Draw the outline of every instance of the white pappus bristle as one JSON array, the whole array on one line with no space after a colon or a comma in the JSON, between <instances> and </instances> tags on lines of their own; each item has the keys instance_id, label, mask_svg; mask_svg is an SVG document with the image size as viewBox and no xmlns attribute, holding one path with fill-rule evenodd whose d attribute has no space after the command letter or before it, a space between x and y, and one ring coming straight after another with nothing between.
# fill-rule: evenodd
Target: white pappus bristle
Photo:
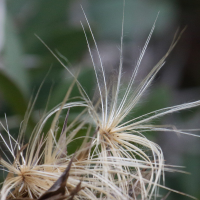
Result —
<instances>
[{"instance_id":1,"label":"white pappus bristle","mask_svg":"<svg viewBox=\"0 0 200 200\"><path fill-rule=\"evenodd\" d=\"M192 197L192 196L174 190L160 184L164 182L165 171L179 171L171 166L166 165L162 150L158 145L143 135L144 132L153 131L171 131L184 134L193 135L185 131L176 129L171 126L151 125L153 120L168 114L178 111L195 107L200 105L200 101L192 102L165 108L151 112L124 122L124 120L136 106L160 69L165 63L167 57L174 48L181 36L184 30L176 33L172 42L167 52L137 87L132 90L140 65L155 27L155 21L137 62L127 87L122 98L118 98L121 85L121 79L123 67L123 34L124 16L123 14L121 41L119 70L116 83L111 85L106 82L106 74L97 44L84 10L82 9L88 26L98 55L100 66L95 63L89 42L84 27L81 23L94 69L98 90L100 96L99 101L93 103L78 80L56 54L37 36L52 54L64 67L71 74L74 79L62 103L47 113L43 115L31 134L29 142L25 145L22 138L26 128L27 120L24 121L18 139L13 138L7 127L1 124L7 134L8 138L6 140L1 133L0 137L12 158L11 162L6 153L2 149L3 155L0 159L1 170L9 172L0 190L1 200L14 199L76 199L101 200L105 199L122 200L136 199L141 200L162 199L159 195L159 188L164 188L168 190ZM78 150L72 155L68 153L67 148L70 143L77 139L76 136L83 127L88 127L82 143ZM66 123L72 107L83 107L83 111L69 124ZM69 97L75 83L78 87L80 92L80 100L70 102ZM69 109L60 135L58 132L58 123L61 113L64 109ZM48 132L44 133L43 128L48 120L52 115L54 117ZM30 114L32 107L31 106L25 117L26 120ZM104 77L101 83L99 76ZM62 179L64 182L58 182Z\"/></svg>"}]
</instances>

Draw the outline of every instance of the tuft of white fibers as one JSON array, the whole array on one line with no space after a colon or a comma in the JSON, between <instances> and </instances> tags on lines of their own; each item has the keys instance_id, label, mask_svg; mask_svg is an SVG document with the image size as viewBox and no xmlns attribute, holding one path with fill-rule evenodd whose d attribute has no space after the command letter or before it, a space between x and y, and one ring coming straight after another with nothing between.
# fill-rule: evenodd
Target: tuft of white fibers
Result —
<instances>
[{"instance_id":1,"label":"tuft of white fibers","mask_svg":"<svg viewBox=\"0 0 200 200\"><path fill-rule=\"evenodd\" d=\"M174 129L173 126L152 125L152 121L165 115L178 111L195 107L200 105L200 101L182 104L157 110L127 121L125 119L140 101L143 95L152 82L155 76L165 63L167 57L176 45L184 30L176 33L167 53L161 59L138 86L132 90L140 65L155 27L155 22L152 28L138 60L128 85L121 99L119 97L119 93L121 85L121 79L123 67L123 21L122 28L119 70L116 82L109 85L106 81L106 75L97 44L86 16L83 10L99 59L99 66L95 63L93 57L84 27L81 22L93 65L100 97L95 103L91 100L78 80L56 54L38 37L41 41L53 55L68 71L75 78L67 93L62 103L47 113L43 115L33 131L27 144L23 143L23 136L32 107L31 106L25 117L18 139L13 138L8 129L1 123L9 139L6 139L0 134L1 139L6 147L13 160L11 162L6 153L3 152L5 159L0 157L1 170L9 172L0 190L1 200L14 199L36 199L40 200L44 199L48 200L53 199L85 199L90 200L100 199L129 200L133 199L142 200L161 199L159 192L159 188L163 188L196 199L191 196L166 187L163 183L165 182L165 171L181 171L172 166L166 165L162 150L158 145L143 135L144 132L153 131L171 131L189 135L193 135L183 130ZM79 131L87 126L87 130L80 148L73 155L68 153L67 148L76 138ZM67 120L70 107L83 107L84 109L75 119L75 120L67 126ZM80 92L80 100L70 102L69 98L72 88L76 82ZM65 109L69 109L66 118L60 134L58 130L58 123L61 113ZM49 118L54 115L54 117L48 132L44 133L43 128ZM100 81L100 77L103 77L102 81Z\"/></svg>"}]
</instances>

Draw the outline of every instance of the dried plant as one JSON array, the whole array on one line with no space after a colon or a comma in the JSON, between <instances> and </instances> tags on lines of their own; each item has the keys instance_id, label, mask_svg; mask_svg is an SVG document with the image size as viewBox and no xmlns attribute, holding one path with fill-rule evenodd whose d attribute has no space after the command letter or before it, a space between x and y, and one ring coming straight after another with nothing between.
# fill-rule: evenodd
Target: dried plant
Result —
<instances>
[{"instance_id":1,"label":"dried plant","mask_svg":"<svg viewBox=\"0 0 200 200\"><path fill-rule=\"evenodd\" d=\"M101 59L100 53L90 26L85 15L98 55L99 62L98 66L94 61L90 46L83 25L82 25L91 58L94 68L100 98L95 103L91 101L84 89L77 79L56 54L42 41L44 44L55 57L68 71L74 77L74 81L70 87L62 103L42 117L38 124L33 131L28 144L23 144L23 137L32 106L27 113L17 141L12 137L8 129L1 124L8 136L8 142L0 135L2 140L13 158L12 163L4 152L5 159L0 158L0 164L8 174L1 189L1 199L38 199L42 200L47 199L116 199L120 200L135 199L149 200L159 198L159 188L164 188L171 191L178 192L163 185L165 171L177 171L171 166L166 166L162 150L158 145L143 135L144 132L155 131L171 131L189 135L193 135L184 131L172 128L173 126L156 125L152 123L155 119L174 112L195 107L200 105L200 101L193 102L165 108L151 112L127 121L125 119L135 107L141 99L143 95L152 82L157 73L165 63L166 58L174 48L181 36L184 30L176 33L167 53L161 59L138 86L132 90L141 62L146 50L155 26L155 22L152 28L135 67L128 85L121 100L119 97L123 64L123 21L122 28L119 69L117 80L110 84L106 82L107 78ZM61 132L58 131L58 121L62 110L71 108L72 107L83 107L84 109L68 127L67 120L69 114L69 110ZM81 146L73 156L68 154L67 148L69 144L75 140L78 132L84 127L88 127ZM81 100L70 102L69 98L72 88L76 82L81 95ZM47 120L55 114L54 118L47 134L43 134L43 128Z\"/></svg>"}]
</instances>

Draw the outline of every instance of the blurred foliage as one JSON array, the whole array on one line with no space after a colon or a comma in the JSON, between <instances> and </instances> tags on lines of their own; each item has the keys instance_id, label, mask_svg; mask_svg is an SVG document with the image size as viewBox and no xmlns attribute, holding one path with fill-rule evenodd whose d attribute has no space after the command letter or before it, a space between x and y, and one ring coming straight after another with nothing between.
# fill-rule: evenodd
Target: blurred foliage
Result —
<instances>
[{"instance_id":1,"label":"blurred foliage","mask_svg":"<svg viewBox=\"0 0 200 200\"><path fill-rule=\"evenodd\" d=\"M153 35L158 36L160 33L165 31L167 26L171 23L176 14L176 8L172 5L175 5L170 1L141 1L125 0L125 10L124 17L125 19L124 24L124 28L125 38L126 40L126 35L131 36L131 39L136 39L137 37L141 37L141 34L147 36L158 13L163 13L159 15L159 19L156 25L156 28ZM110 38L118 40L121 33L121 28L120 23L122 22L123 6L123 1L119 1L111 0L108 1L104 0L97 0L95 1L90 1L89 8L91 16L91 21L99 25L95 27L99 36L99 37L103 37Z\"/></svg>"},{"instance_id":2,"label":"blurred foliage","mask_svg":"<svg viewBox=\"0 0 200 200\"><path fill-rule=\"evenodd\" d=\"M34 97L46 74L49 72L39 95L34 109L42 113L46 106L49 94L51 90L50 99L48 105L48 109L52 108L61 102L65 94L73 79L59 63L43 44L37 38L35 34L39 36L53 51L57 51L64 55L73 66L69 65L65 60L63 62L73 71L79 71L77 66L81 66L81 71L79 75L79 80L84 87L88 94L92 97L95 87L95 78L91 63L87 66L81 62L87 51L87 44L81 26L73 25L70 13L77 10L73 8L74 1L66 0L61 0L57 1L53 0L19 0L15 1L11 0L7 0L6 5L5 38L5 43L2 55L4 67L0 72L0 118L4 119L4 113L7 113L9 127L9 118L14 116L16 120L18 119L22 120L27 109L30 97ZM172 1L138 1L126 0L124 32L125 32L125 43L146 37L159 11L161 12L155 32L155 37L166 31L168 26L177 14L177 5ZM88 17L98 43L105 39L116 41L120 45L121 26L123 2L114 0L97 0L95 1L90 0L81 2ZM168 105L171 93L162 85L156 87L136 109L128 117L132 118L151 111L165 107ZM175 182L172 178L167 184L170 187L200 197L197 177L192 175L189 180L180 174ZM185 158L185 165L189 166L187 171L198 172L199 160L198 156L190 158L189 156ZM31 120L31 128L36 124L40 115L32 113ZM78 89L74 88L71 96L79 96ZM69 114L73 116L80 110L72 109ZM11 133L17 131L18 126L11 126ZM172 194L169 199L184 198ZM90 42L91 36L86 26L85 28ZM155 135L150 134L150 139L155 139ZM84 131L80 131L80 136L84 134ZM192 187L189 183L197 184ZM80 142L75 141L77 147ZM158 119L157 124L162 123ZM82 13L81 8L77 11ZM29 131L26 136L29 137ZM79 1L77 3L79 7Z\"/></svg>"}]
</instances>

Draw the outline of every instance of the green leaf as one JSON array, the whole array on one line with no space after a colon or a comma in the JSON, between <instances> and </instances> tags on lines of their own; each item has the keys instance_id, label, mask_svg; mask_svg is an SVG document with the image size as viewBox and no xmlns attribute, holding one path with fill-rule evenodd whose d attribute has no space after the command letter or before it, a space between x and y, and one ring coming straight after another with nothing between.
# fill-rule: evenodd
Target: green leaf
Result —
<instances>
[{"instance_id":1,"label":"green leaf","mask_svg":"<svg viewBox=\"0 0 200 200\"><path fill-rule=\"evenodd\" d=\"M130 36L132 38L141 40L141 36L144 34L147 36L156 18L156 14L157 15L159 11L160 13L159 17L157 21L155 32L156 33L160 34L160 32L164 33L173 20L176 15L176 12L173 1L141 1L125 0L124 21L124 27L125 39ZM96 31L100 36L108 39L108 36L111 40L116 39L118 42L121 35L121 26L123 14L123 1L109 0L110 1L104 0L99 0L93 1L89 0L89 9L90 15L89 22L94 21L96 25Z\"/></svg>"},{"instance_id":2,"label":"green leaf","mask_svg":"<svg viewBox=\"0 0 200 200\"><path fill-rule=\"evenodd\" d=\"M58 85L53 89L53 95L52 95L49 103L49 107L52 108L58 104L58 103L62 102L65 95L73 80L73 77L69 77L69 75L66 76L69 78L60 81ZM83 68L83 70L81 70L81 72L78 77L78 80L81 84L89 96L91 96L93 95L93 91L96 86L96 84L94 72L93 68ZM71 94L70 97L80 97L80 93L77 87L75 86L73 89ZM62 73L64 74L63 71ZM74 109L76 110L75 107ZM91 78L88 78L89 77Z\"/></svg>"},{"instance_id":3,"label":"green leaf","mask_svg":"<svg viewBox=\"0 0 200 200\"><path fill-rule=\"evenodd\" d=\"M20 89L15 83L5 72L1 71L0 72L0 90L2 95L3 95L6 102L7 103L9 104L14 111L22 117L24 117L25 111L26 113L27 106L27 102L24 96L22 91Z\"/></svg>"},{"instance_id":4,"label":"green leaf","mask_svg":"<svg viewBox=\"0 0 200 200\"><path fill-rule=\"evenodd\" d=\"M17 38L17 33L16 31L13 23L12 20L8 14L7 16L5 30L5 42L4 55L5 67L4 69L9 76L11 78L14 80L15 84L19 85L18 86L24 94L27 94L28 92L28 78L26 70L22 63L22 51L21 44L18 37Z\"/></svg>"}]
</instances>

